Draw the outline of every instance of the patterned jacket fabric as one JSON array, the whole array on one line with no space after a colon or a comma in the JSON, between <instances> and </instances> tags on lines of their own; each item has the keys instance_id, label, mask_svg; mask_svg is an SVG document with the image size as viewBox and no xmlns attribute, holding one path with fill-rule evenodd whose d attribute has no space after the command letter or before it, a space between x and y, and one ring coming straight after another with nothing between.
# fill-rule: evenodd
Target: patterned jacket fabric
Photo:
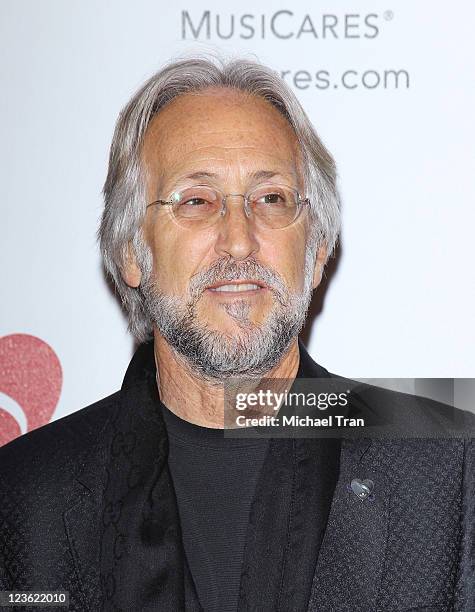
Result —
<instances>
[{"instance_id":1,"label":"patterned jacket fabric","mask_svg":"<svg viewBox=\"0 0 475 612\"><path fill-rule=\"evenodd\" d=\"M374 420L388 408L403 424L401 437L272 437L252 503L241 576L238 612L400 612L409 610L475 612L475 431L473 415L460 411L446 411L435 402L366 386L352 392L352 411ZM0 590L69 591L70 610L81 612L100 610L194 612L202 611L183 548L177 503L167 462L168 443L156 381L152 342L139 346L128 369L120 391L90 406L21 437L0 449ZM301 358L297 379L339 380L316 364L299 342ZM354 479L370 479L375 485L371 496L361 500L349 486ZM429 428L433 435L414 437L406 434L412 426L414 432Z\"/></svg>"}]
</instances>

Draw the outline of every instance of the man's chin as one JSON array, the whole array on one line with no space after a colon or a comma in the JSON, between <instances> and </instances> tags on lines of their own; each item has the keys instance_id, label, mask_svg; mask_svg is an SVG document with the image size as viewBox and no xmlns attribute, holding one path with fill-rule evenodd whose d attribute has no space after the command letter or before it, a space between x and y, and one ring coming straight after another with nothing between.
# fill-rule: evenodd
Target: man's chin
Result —
<instances>
[{"instance_id":1,"label":"man's chin","mask_svg":"<svg viewBox=\"0 0 475 612\"><path fill-rule=\"evenodd\" d=\"M236 302L222 305L217 312L213 312L207 311L204 316L199 313L195 315L194 326L225 336L245 335L246 333L257 332L263 328L269 320L270 312L255 311L253 308L249 308L247 304Z\"/></svg>"},{"instance_id":2,"label":"man's chin","mask_svg":"<svg viewBox=\"0 0 475 612\"><path fill-rule=\"evenodd\" d=\"M261 328L261 326L257 325L251 321L241 321L228 318L228 321L221 322L211 321L202 326L198 326L202 329L206 330L206 333L214 336L218 338L233 340L239 337L246 338L250 337L250 334L258 332Z\"/></svg>"}]
</instances>

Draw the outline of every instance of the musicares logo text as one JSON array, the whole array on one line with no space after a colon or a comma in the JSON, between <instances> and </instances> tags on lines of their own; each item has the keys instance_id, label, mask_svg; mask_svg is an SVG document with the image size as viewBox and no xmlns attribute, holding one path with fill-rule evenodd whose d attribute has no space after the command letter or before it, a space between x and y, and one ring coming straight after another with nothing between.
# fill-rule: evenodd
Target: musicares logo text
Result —
<instances>
[{"instance_id":1,"label":"musicares logo text","mask_svg":"<svg viewBox=\"0 0 475 612\"><path fill-rule=\"evenodd\" d=\"M312 38L321 40L330 39L373 39L379 36L382 22L391 20L393 15L392 11L385 11L384 14L372 13L361 14L357 13L347 13L339 15L331 13L317 15L309 14L298 15L289 10L280 10L270 14L231 14L223 15L207 10L198 15L191 16L189 11L183 10L181 16L182 39L209 39L213 38L226 39L238 38L243 39L267 38L288 39Z\"/></svg>"}]
</instances>

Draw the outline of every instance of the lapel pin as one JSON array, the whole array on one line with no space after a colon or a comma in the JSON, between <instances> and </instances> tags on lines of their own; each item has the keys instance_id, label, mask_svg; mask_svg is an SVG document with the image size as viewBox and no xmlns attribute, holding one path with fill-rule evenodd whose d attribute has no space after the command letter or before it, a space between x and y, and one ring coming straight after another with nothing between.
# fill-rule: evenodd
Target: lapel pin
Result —
<instances>
[{"instance_id":1,"label":"lapel pin","mask_svg":"<svg viewBox=\"0 0 475 612\"><path fill-rule=\"evenodd\" d=\"M364 500L368 498L370 499L370 501L374 499L374 495L371 494L374 488L374 482L369 479L362 480L356 477L347 488L353 492L359 499Z\"/></svg>"}]
</instances>

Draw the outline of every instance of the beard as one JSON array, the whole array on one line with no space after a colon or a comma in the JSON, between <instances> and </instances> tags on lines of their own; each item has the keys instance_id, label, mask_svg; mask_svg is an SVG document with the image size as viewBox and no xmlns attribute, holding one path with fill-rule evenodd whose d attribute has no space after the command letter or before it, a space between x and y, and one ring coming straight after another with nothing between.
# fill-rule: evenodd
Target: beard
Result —
<instances>
[{"instance_id":1,"label":"beard","mask_svg":"<svg viewBox=\"0 0 475 612\"><path fill-rule=\"evenodd\" d=\"M143 278L140 288L143 298L143 306L146 314L170 346L184 358L193 371L211 382L220 382L229 377L263 376L278 364L303 327L312 295L313 265L314 259L311 252L307 252L304 273L304 287L301 293L290 293L282 279L276 272L263 266L253 259L237 262L227 258L218 260L212 267L193 276L189 286L189 300L163 293L155 283L150 260L143 268ZM220 304L226 313L236 322L236 332L231 335L219 331L200 321L197 315L197 304L206 287L217 282L250 279L259 279L265 283L273 298L273 306L262 324L253 323L250 318L251 305L247 299L238 299Z\"/></svg>"}]
</instances>

